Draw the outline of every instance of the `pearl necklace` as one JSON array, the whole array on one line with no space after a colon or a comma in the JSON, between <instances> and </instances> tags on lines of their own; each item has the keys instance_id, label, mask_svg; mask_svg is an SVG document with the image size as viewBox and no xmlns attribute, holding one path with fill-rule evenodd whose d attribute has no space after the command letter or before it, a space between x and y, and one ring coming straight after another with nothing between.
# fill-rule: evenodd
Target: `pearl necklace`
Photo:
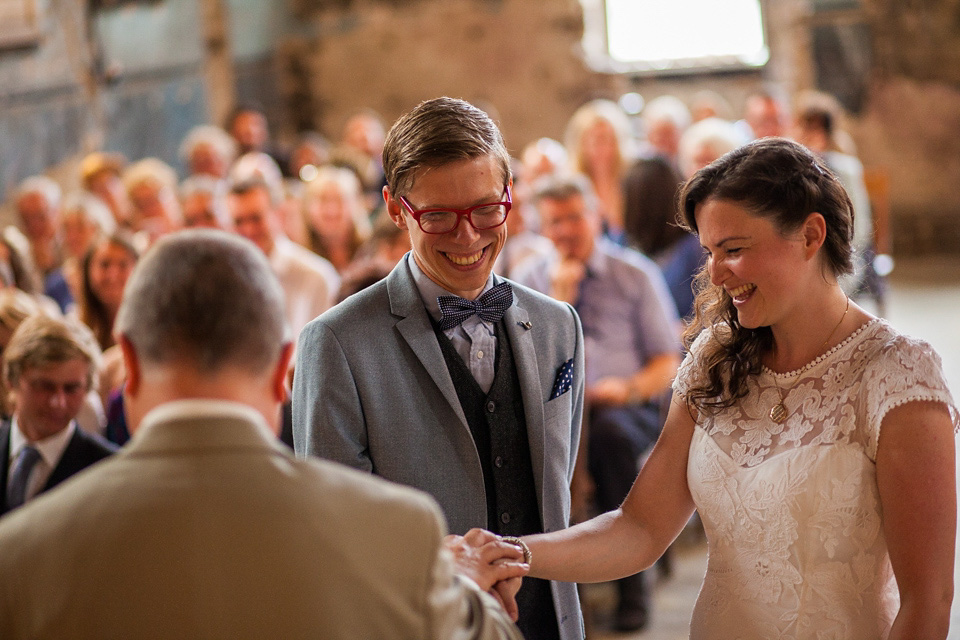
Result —
<instances>
[{"instance_id":1,"label":"pearl necklace","mask_svg":"<svg viewBox=\"0 0 960 640\"><path fill-rule=\"evenodd\" d=\"M770 418L776 423L780 424L784 422L788 416L788 411L784 403L784 396L782 391L779 386L775 373L771 372L773 379L780 401L772 407L769 413ZM849 310L850 300L847 295L845 310L840 320L831 332L818 351L818 353L822 353L841 325Z\"/></svg>"}]
</instances>

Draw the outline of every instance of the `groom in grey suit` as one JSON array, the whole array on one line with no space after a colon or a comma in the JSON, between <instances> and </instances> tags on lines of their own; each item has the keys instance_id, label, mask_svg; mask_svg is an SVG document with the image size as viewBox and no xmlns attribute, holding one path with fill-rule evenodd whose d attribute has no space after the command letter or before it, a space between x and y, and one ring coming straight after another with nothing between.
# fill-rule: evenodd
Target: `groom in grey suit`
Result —
<instances>
[{"instance_id":1,"label":"groom in grey suit","mask_svg":"<svg viewBox=\"0 0 960 640\"><path fill-rule=\"evenodd\" d=\"M579 319L571 307L493 275L492 267L506 239L506 220L511 207L511 165L498 128L484 112L461 100L441 98L424 102L397 121L386 138L383 157L387 185L383 190L387 211L396 225L409 232L412 249L385 279L341 303L306 326L299 340L293 390L294 443L298 455L317 455L429 492L440 504L455 535L480 527L508 537L559 529L569 525L569 488L578 446L583 399L583 343ZM576 585L527 579L517 596L520 613L518 625L528 639L584 637Z\"/></svg>"}]
</instances>

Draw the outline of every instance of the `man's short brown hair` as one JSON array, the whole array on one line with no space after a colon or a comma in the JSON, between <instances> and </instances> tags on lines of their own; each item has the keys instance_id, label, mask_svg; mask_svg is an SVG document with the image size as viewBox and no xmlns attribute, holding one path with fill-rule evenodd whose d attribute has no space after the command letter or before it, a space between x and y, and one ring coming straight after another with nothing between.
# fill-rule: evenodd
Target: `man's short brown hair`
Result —
<instances>
[{"instance_id":1,"label":"man's short brown hair","mask_svg":"<svg viewBox=\"0 0 960 640\"><path fill-rule=\"evenodd\" d=\"M94 388L97 383L101 360L101 351L91 330L79 322L68 318L56 318L43 313L38 313L23 320L12 336L3 354L4 379L11 388L16 385L24 371L63 363L72 360L80 360L88 363L87 390Z\"/></svg>"},{"instance_id":2,"label":"man's short brown hair","mask_svg":"<svg viewBox=\"0 0 960 640\"><path fill-rule=\"evenodd\" d=\"M471 159L488 155L492 156L502 171L504 187L511 178L510 158L499 130L491 118L483 111L463 100L443 97L423 102L399 119L389 131L383 149L383 167L387 184L393 198L406 195L412 190L418 171L426 167L439 167L458 160Z\"/></svg>"}]
</instances>

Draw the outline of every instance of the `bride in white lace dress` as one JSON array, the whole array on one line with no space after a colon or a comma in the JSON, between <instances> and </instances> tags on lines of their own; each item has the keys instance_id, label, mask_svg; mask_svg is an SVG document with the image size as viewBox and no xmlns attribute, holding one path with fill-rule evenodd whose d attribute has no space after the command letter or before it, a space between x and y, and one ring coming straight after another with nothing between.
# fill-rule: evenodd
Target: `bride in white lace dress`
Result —
<instances>
[{"instance_id":1,"label":"bride in white lace dress","mask_svg":"<svg viewBox=\"0 0 960 640\"><path fill-rule=\"evenodd\" d=\"M902 335L850 302L836 282L850 267L851 205L841 185L825 166L799 145L777 138L746 145L700 171L685 185L681 198L682 216L709 253L695 319L687 335L692 344L674 385L675 395L663 434L621 508L566 530L524 538L532 552L531 576L581 582L610 580L649 567L681 530L696 506L709 542L708 570L691 620L692 639L809 639L946 638L952 597L956 527L955 432L960 422L937 356L927 344Z\"/></svg>"}]
</instances>

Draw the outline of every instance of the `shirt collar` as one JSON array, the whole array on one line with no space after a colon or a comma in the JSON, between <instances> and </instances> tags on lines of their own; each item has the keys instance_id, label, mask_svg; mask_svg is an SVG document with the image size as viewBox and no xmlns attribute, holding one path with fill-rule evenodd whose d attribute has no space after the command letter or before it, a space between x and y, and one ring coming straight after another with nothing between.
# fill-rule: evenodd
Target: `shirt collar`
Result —
<instances>
[{"instance_id":1,"label":"shirt collar","mask_svg":"<svg viewBox=\"0 0 960 640\"><path fill-rule=\"evenodd\" d=\"M603 237L598 237L595 242L593 250L590 255L585 264L587 275L601 277L608 271L608 250L611 242Z\"/></svg>"},{"instance_id":2,"label":"shirt collar","mask_svg":"<svg viewBox=\"0 0 960 640\"><path fill-rule=\"evenodd\" d=\"M156 424L183 418L228 417L241 419L255 424L259 430L271 441L277 437L269 427L264 418L259 412L248 405L227 400L199 398L176 400L159 405L148 412L142 419L134 437L153 428Z\"/></svg>"},{"instance_id":3,"label":"shirt collar","mask_svg":"<svg viewBox=\"0 0 960 640\"><path fill-rule=\"evenodd\" d=\"M426 309L433 319L439 322L442 317L437 298L442 295L455 295L434 282L420 269L411 250L406 257L415 284ZM492 271L482 290L481 295L494 286L496 279Z\"/></svg>"},{"instance_id":4,"label":"shirt collar","mask_svg":"<svg viewBox=\"0 0 960 640\"><path fill-rule=\"evenodd\" d=\"M280 263L286 260L288 253L287 243L292 242L282 234L278 232L273 238L273 245L271 250L267 257L269 264L275 267Z\"/></svg>"},{"instance_id":5,"label":"shirt collar","mask_svg":"<svg viewBox=\"0 0 960 640\"><path fill-rule=\"evenodd\" d=\"M24 446L31 445L39 452L44 462L52 469L56 466L68 445L77 427L75 421L71 421L66 428L55 434L36 442L30 443L20 429L15 415L11 420L9 456L8 463L16 458Z\"/></svg>"}]
</instances>

